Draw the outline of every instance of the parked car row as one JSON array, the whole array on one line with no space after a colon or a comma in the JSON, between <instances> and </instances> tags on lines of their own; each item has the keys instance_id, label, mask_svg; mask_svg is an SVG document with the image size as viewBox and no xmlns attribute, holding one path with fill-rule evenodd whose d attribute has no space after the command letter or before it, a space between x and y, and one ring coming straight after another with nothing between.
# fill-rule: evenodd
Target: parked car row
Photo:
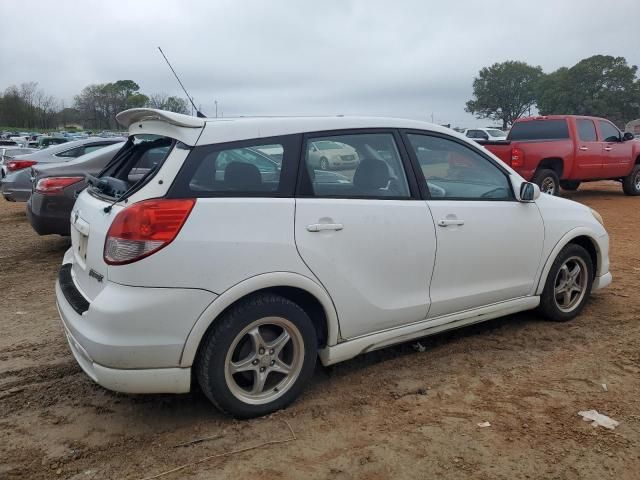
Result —
<instances>
[{"instance_id":1,"label":"parked car row","mask_svg":"<svg viewBox=\"0 0 640 480\"><path fill-rule=\"evenodd\" d=\"M41 150L37 150L21 155L17 155L3 163L3 177L0 181L0 190L5 200L25 202L29 199L32 190L31 167L44 164L66 162L91 152L115 143L122 142L124 138L103 138L96 137L87 139L68 142Z\"/></svg>"}]
</instances>

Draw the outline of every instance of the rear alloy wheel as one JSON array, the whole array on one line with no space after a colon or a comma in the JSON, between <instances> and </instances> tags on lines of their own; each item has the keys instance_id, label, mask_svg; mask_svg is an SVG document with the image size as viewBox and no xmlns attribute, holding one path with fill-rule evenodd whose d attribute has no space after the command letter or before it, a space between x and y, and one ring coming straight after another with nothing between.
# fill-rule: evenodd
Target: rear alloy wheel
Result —
<instances>
[{"instance_id":1,"label":"rear alloy wheel","mask_svg":"<svg viewBox=\"0 0 640 480\"><path fill-rule=\"evenodd\" d=\"M582 246L575 244L570 244L563 248L555 260L548 275L541 299L540 309L545 316L553 321L567 321L572 319L580 313L587 301L591 291L594 269L590 255Z\"/></svg>"},{"instance_id":2,"label":"rear alloy wheel","mask_svg":"<svg viewBox=\"0 0 640 480\"><path fill-rule=\"evenodd\" d=\"M636 165L632 171L628 176L623 179L623 190L626 195L636 196L640 195L640 165Z\"/></svg>"},{"instance_id":3,"label":"rear alloy wheel","mask_svg":"<svg viewBox=\"0 0 640 480\"><path fill-rule=\"evenodd\" d=\"M542 169L537 171L532 180L532 182L538 185L542 193L546 193L550 195L558 195L560 185L558 176L554 170L548 169Z\"/></svg>"},{"instance_id":4,"label":"rear alloy wheel","mask_svg":"<svg viewBox=\"0 0 640 480\"><path fill-rule=\"evenodd\" d=\"M327 159L323 157L322 157L319 164L321 170L329 170L329 163Z\"/></svg>"},{"instance_id":5,"label":"rear alloy wheel","mask_svg":"<svg viewBox=\"0 0 640 480\"><path fill-rule=\"evenodd\" d=\"M313 373L317 354L315 329L310 319L297 304L277 295L262 294L241 302L233 307L218 320L203 343L196 364L196 375L204 394L220 409L240 418L247 418L264 415L285 407L297 397Z\"/></svg>"},{"instance_id":6,"label":"rear alloy wheel","mask_svg":"<svg viewBox=\"0 0 640 480\"><path fill-rule=\"evenodd\" d=\"M579 187L581 183L580 181L572 181L567 180L563 181L560 181L560 185L563 190L572 191L576 191Z\"/></svg>"}]
</instances>

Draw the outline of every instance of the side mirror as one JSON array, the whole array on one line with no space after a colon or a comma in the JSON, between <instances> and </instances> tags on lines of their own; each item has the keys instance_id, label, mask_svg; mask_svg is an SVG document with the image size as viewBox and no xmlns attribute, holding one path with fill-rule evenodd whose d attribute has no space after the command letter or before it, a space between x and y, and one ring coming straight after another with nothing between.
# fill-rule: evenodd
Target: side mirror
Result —
<instances>
[{"instance_id":1,"label":"side mirror","mask_svg":"<svg viewBox=\"0 0 640 480\"><path fill-rule=\"evenodd\" d=\"M622 141L625 141L634 140L635 138L634 134L630 132L626 132L623 134Z\"/></svg>"},{"instance_id":2,"label":"side mirror","mask_svg":"<svg viewBox=\"0 0 640 480\"><path fill-rule=\"evenodd\" d=\"M528 182L522 182L520 189L520 202L532 202L539 198L540 194L540 189L538 185L534 183Z\"/></svg>"}]
</instances>

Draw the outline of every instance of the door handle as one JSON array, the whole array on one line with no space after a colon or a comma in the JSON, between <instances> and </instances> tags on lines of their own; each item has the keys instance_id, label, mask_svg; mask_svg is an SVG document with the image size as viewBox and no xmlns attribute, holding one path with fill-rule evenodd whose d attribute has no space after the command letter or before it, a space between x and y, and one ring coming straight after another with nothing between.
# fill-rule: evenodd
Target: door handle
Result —
<instances>
[{"instance_id":1,"label":"door handle","mask_svg":"<svg viewBox=\"0 0 640 480\"><path fill-rule=\"evenodd\" d=\"M333 231L339 231L344 228L343 224L337 223L321 223L317 224L313 224L307 225L306 229L310 232L316 232L332 230Z\"/></svg>"},{"instance_id":2,"label":"door handle","mask_svg":"<svg viewBox=\"0 0 640 480\"><path fill-rule=\"evenodd\" d=\"M583 151L587 151L588 149L589 148L585 146L581 146L580 145L579 150Z\"/></svg>"},{"instance_id":3,"label":"door handle","mask_svg":"<svg viewBox=\"0 0 640 480\"><path fill-rule=\"evenodd\" d=\"M464 220L456 219L440 219L438 222L438 226L442 227L453 226L459 226L464 225Z\"/></svg>"},{"instance_id":4,"label":"door handle","mask_svg":"<svg viewBox=\"0 0 640 480\"><path fill-rule=\"evenodd\" d=\"M612 147L604 147L604 151L611 151L612 149Z\"/></svg>"}]
</instances>

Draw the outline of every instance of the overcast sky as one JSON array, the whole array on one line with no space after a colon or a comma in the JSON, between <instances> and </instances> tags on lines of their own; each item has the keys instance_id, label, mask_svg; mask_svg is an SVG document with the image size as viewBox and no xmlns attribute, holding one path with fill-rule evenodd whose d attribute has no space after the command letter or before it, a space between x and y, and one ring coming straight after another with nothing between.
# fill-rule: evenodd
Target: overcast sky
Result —
<instances>
[{"instance_id":1,"label":"overcast sky","mask_svg":"<svg viewBox=\"0 0 640 480\"><path fill-rule=\"evenodd\" d=\"M245 1L187 0L31 1L2 1L0 36L0 89L27 81L37 81L42 89L69 102L87 84L129 79L136 81L144 93L163 92L174 96L182 93L156 48L159 44L175 66L188 90L209 117L214 115L214 98L225 115L358 114L409 117L463 126L488 124L464 112L464 104L471 96L473 78L483 66L510 59L541 65L547 72L595 54L625 56L630 64L640 64L640 0L629 0L443 1Z\"/></svg>"}]
</instances>

